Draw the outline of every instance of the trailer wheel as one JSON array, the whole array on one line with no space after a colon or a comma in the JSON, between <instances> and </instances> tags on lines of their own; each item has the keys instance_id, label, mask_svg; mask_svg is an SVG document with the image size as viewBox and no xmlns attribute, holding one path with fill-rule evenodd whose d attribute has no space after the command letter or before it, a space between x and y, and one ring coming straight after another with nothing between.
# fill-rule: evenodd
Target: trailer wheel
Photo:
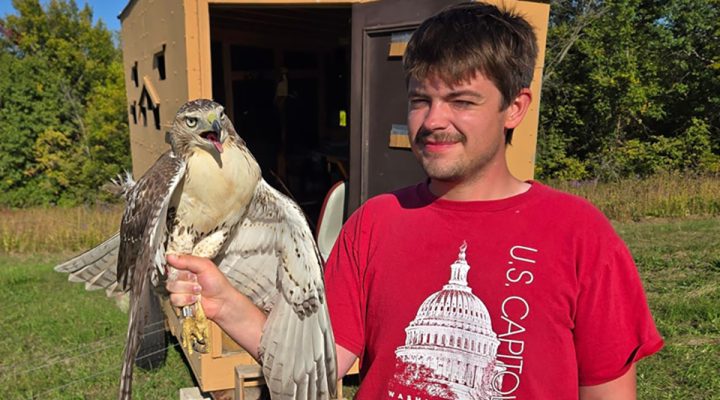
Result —
<instances>
[{"instance_id":1,"label":"trailer wheel","mask_svg":"<svg viewBox=\"0 0 720 400\"><path fill-rule=\"evenodd\" d=\"M144 370L153 370L163 365L166 359L167 351L168 334L165 328L165 317L160 305L158 297L151 293L150 300L150 310L143 334L143 338L140 345L135 361L135 365Z\"/></svg>"}]
</instances>

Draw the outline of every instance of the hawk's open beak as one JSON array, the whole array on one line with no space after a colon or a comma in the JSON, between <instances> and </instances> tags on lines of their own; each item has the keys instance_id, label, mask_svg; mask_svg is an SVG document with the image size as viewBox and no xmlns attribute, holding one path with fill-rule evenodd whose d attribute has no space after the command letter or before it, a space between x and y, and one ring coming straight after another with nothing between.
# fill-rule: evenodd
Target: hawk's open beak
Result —
<instances>
[{"instance_id":1,"label":"hawk's open beak","mask_svg":"<svg viewBox=\"0 0 720 400\"><path fill-rule=\"evenodd\" d=\"M219 153L223 153L223 139L222 134L223 130L220 123L217 119L212 121L211 128L212 130L205 132L201 135L202 138L212 143L215 148Z\"/></svg>"}]
</instances>

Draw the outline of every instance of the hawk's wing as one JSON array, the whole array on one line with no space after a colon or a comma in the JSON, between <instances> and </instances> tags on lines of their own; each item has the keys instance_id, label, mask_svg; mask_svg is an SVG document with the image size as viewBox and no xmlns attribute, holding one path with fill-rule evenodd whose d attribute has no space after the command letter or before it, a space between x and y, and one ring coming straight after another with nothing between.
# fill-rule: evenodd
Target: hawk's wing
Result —
<instances>
[{"instance_id":1,"label":"hawk's wing","mask_svg":"<svg viewBox=\"0 0 720 400\"><path fill-rule=\"evenodd\" d=\"M150 309L150 298L153 294L150 280L159 278L157 272L165 265L165 244L167 233L167 211L173 193L184 176L186 165L184 161L173 156L168 152L161 156L151 168L146 172L129 193L120 231L120 244L117 269L118 285L124 291L131 290L127 338L125 347L120 387L120 399L129 399L131 395L132 369Z\"/></svg>"},{"instance_id":2,"label":"hawk's wing","mask_svg":"<svg viewBox=\"0 0 720 400\"><path fill-rule=\"evenodd\" d=\"M105 289L108 297L122 293L118 286L117 273L117 262L120 239L119 232L95 247L79 255L56 266L55 271L69 274L68 278L69 282L84 282L86 290ZM125 173L104 186L111 192L117 195L121 195L126 200L136 183L130 173L126 171Z\"/></svg>"},{"instance_id":3,"label":"hawk's wing","mask_svg":"<svg viewBox=\"0 0 720 400\"><path fill-rule=\"evenodd\" d=\"M296 204L261 180L245 217L229 238L226 247L216 260L221 270L236 287L260 307L270 311L260 344L260 355L266 382L274 400L283 399L328 399L335 394L337 377L335 347L325 296L321 261L312 234L301 210Z\"/></svg>"},{"instance_id":4,"label":"hawk's wing","mask_svg":"<svg viewBox=\"0 0 720 400\"><path fill-rule=\"evenodd\" d=\"M86 290L90 290L105 289L108 297L121 292L117 284L117 273L116 273L118 250L120 242L120 235L117 233L94 248L83 253L54 267L55 271L69 273L68 281L73 282L84 282Z\"/></svg>"}]
</instances>

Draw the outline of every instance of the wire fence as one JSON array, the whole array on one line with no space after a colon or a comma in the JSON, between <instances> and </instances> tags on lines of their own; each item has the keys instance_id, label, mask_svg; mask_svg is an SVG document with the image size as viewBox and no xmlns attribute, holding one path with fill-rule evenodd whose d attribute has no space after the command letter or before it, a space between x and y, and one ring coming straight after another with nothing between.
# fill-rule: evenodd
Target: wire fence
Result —
<instances>
[{"instance_id":1,"label":"wire fence","mask_svg":"<svg viewBox=\"0 0 720 400\"><path fill-rule=\"evenodd\" d=\"M7 364L0 364L0 375L11 381L16 382L32 375L36 375L57 366L74 365L76 361L82 360L99 353L114 350L118 352L124 347L126 333L106 337L90 342L43 357L42 360L36 359L27 360L21 363ZM31 393L21 397L27 399L43 399L52 398L52 393L59 393L63 390L76 385L84 383L98 377L114 373L120 375L120 366L116 365L112 367L102 369L96 372L85 374L81 378L67 380L59 384L44 388L40 393L30 389ZM143 338L165 331L165 320L160 320L147 325ZM178 342L174 341L164 347L136 358L136 363L148 358L153 358L157 355L168 351L179 346Z\"/></svg>"}]
</instances>

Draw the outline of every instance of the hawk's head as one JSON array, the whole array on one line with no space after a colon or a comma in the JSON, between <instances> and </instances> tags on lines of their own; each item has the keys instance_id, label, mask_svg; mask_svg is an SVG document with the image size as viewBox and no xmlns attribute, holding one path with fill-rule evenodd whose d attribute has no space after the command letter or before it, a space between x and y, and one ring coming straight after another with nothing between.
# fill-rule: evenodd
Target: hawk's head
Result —
<instances>
[{"instance_id":1,"label":"hawk's head","mask_svg":"<svg viewBox=\"0 0 720 400\"><path fill-rule=\"evenodd\" d=\"M167 134L167 140L172 146L175 152L182 154L187 154L191 148L196 147L202 148L212 154L218 154L223 152L223 143L232 135L236 135L233 125L225 114L223 106L211 100L205 99L199 99L190 101L181 106L177 113L171 129Z\"/></svg>"}]
</instances>

